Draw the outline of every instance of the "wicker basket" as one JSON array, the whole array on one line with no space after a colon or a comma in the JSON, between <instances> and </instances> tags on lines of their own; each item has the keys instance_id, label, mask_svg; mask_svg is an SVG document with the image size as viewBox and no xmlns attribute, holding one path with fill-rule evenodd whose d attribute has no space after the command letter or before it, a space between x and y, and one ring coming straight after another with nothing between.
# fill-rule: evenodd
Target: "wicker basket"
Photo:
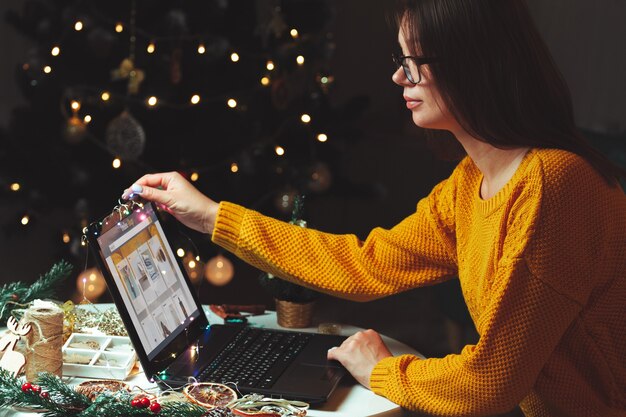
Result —
<instances>
[{"instance_id":1,"label":"wicker basket","mask_svg":"<svg viewBox=\"0 0 626 417\"><path fill-rule=\"evenodd\" d=\"M275 299L276 307L277 321L280 326L288 328L303 328L311 326L315 302L301 303L297 303Z\"/></svg>"}]
</instances>

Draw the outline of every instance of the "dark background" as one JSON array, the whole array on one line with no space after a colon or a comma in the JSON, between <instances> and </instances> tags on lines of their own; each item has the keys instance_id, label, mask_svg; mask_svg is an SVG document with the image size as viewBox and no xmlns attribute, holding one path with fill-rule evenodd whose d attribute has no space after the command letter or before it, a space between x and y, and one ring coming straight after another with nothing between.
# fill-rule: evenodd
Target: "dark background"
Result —
<instances>
[{"instance_id":1,"label":"dark background","mask_svg":"<svg viewBox=\"0 0 626 417\"><path fill-rule=\"evenodd\" d=\"M418 200L426 195L433 186L451 172L454 164L437 159L427 145L420 130L413 125L401 95L401 89L391 82L393 67L389 54L396 50L396 37L385 17L392 2L369 0L344 0L333 2L335 16L331 26L337 47L331 62L335 81L329 100L340 107L355 97L366 97L369 105L355 122L360 136L340 153L332 175L350 186L309 198L306 203L306 216L310 227L334 233L353 233L364 239L373 227L391 227L413 211ZM547 2L532 0L530 4L538 24L572 90L578 124L595 144L617 162L623 163L626 137L626 50L623 41L625 37L626 2L615 0L598 2L555 0ZM320 300L317 309L317 321L343 322L376 329L415 347L426 355L439 356L456 351L476 337L465 311L455 282L433 288L418 289L367 304L360 304L325 297ZM49 211L29 228L18 233L0 233L0 284L17 280L31 282L66 254L58 249L58 236L50 233L74 217L74 201ZM3 21L0 25L0 127L8 126L12 110L25 103L15 82L15 68L25 57L30 42ZM235 267L235 276L231 283L223 287L214 287L205 282L199 289L202 301L208 303L265 304L272 307L272 299L257 284L258 271L230 257ZM59 292L59 299L69 299L76 291L75 280L85 263L84 253L70 260L76 267L73 277ZM35 143L32 148L33 163L27 162L20 168L39 172L43 181L47 174L35 161L43 157ZM218 200L224 198L220 187L205 179L197 185L201 190ZM115 181L130 185L138 174L137 170L122 170L110 174ZM0 219L8 219L15 215L17 203L5 198L0 203ZM112 192L96 180L88 184L89 188L108 190L101 196L104 201L115 201L123 189ZM210 256L218 251L205 238L190 233L191 238ZM19 9L21 2L17 0L3 0L0 4L0 15L10 9ZM100 203L90 207L92 218L104 214L111 206ZM50 191L62 193L66 184L49 184ZM261 191L270 184L246 184ZM210 119L207 119L207 136L211 130ZM107 294L99 300L108 301Z\"/></svg>"}]
</instances>

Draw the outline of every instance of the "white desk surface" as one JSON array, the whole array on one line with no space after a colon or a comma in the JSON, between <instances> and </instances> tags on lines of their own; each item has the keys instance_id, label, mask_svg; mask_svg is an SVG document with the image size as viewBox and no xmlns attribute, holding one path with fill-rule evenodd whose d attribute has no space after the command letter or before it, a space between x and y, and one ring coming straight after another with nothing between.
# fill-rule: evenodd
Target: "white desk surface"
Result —
<instances>
[{"instance_id":1,"label":"white desk surface","mask_svg":"<svg viewBox=\"0 0 626 417\"><path fill-rule=\"evenodd\" d=\"M370 416L383 417L401 416L404 412L400 407L383 397L377 395L359 384L349 385L344 383L339 385L328 401L322 405L309 409L306 416L315 417L366 417ZM407 345L383 335L382 337L390 350L394 355L411 354L423 357L419 353ZM263 315L249 317L248 320L251 324L267 328L280 328L276 322L275 312L270 311ZM126 382L147 389L156 390L156 385L148 381L143 373L139 373L130 377ZM0 417L32 417L39 414L16 411L10 408L0 409ZM363 329L352 326L341 324L341 334L347 336L351 335ZM205 306L205 310L210 323L221 323L224 321L214 314ZM65 377L67 384L77 384L85 379L73 377ZM294 330L309 332L316 332L317 328L295 329ZM97 306L104 310L113 305L102 304Z\"/></svg>"}]
</instances>

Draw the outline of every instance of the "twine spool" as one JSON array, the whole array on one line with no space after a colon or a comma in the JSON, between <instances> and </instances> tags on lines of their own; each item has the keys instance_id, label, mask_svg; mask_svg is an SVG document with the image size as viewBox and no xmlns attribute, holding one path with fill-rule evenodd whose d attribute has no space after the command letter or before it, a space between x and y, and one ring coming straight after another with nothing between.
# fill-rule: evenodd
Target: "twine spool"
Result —
<instances>
[{"instance_id":1,"label":"twine spool","mask_svg":"<svg viewBox=\"0 0 626 417\"><path fill-rule=\"evenodd\" d=\"M303 328L311 326L313 315L315 302L302 303L298 303L275 299L276 305L277 321L280 326L288 328Z\"/></svg>"},{"instance_id":2,"label":"twine spool","mask_svg":"<svg viewBox=\"0 0 626 417\"><path fill-rule=\"evenodd\" d=\"M62 310L56 307L32 307L26 310L23 318L24 322L30 322L33 330L27 335L25 372L27 381L35 381L41 372L48 372L58 376L62 376L63 359L62 355L63 335L63 321L64 315Z\"/></svg>"}]
</instances>

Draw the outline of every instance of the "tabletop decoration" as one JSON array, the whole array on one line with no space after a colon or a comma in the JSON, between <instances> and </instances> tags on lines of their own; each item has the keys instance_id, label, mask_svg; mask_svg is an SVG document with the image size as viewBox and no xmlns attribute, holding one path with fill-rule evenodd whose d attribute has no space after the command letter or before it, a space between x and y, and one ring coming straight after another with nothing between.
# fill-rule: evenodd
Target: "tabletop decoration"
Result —
<instances>
[{"instance_id":1,"label":"tabletop decoration","mask_svg":"<svg viewBox=\"0 0 626 417\"><path fill-rule=\"evenodd\" d=\"M86 308L83 306L75 306L71 314L74 315L73 327L72 332L77 333L98 333L110 336L129 336L117 309L114 307L104 309L93 304L93 308Z\"/></svg>"},{"instance_id":2,"label":"tabletop decoration","mask_svg":"<svg viewBox=\"0 0 626 417\"><path fill-rule=\"evenodd\" d=\"M0 362L0 367L14 376L18 376L26 362L25 356L21 353L15 350L17 344L19 340L30 332L32 328L30 324L18 324L18 321L13 317L9 317L7 324L9 331L0 340L0 352L5 351Z\"/></svg>"},{"instance_id":3,"label":"tabletop decoration","mask_svg":"<svg viewBox=\"0 0 626 417\"><path fill-rule=\"evenodd\" d=\"M34 300L32 305L24 312L23 321L32 326L32 331L26 336L25 351L26 362L24 367L24 371L27 379L35 379L40 372L47 372L61 376L63 367L62 344L63 346L63 321L64 313L55 303L39 300Z\"/></svg>"},{"instance_id":4,"label":"tabletop decoration","mask_svg":"<svg viewBox=\"0 0 626 417\"><path fill-rule=\"evenodd\" d=\"M75 387L75 391L86 396L91 400L95 400L98 396L104 392L108 392L115 393L123 390L131 393L131 388L128 383L116 380L89 380L80 383Z\"/></svg>"},{"instance_id":5,"label":"tabletop decoration","mask_svg":"<svg viewBox=\"0 0 626 417\"><path fill-rule=\"evenodd\" d=\"M209 409L228 405L233 400L237 399L237 393L231 388L223 384L207 382L195 382L184 387L183 392L191 401L197 404Z\"/></svg>"},{"instance_id":6,"label":"tabletop decoration","mask_svg":"<svg viewBox=\"0 0 626 417\"><path fill-rule=\"evenodd\" d=\"M223 417L243 416L270 417L304 417L309 405L302 402L267 398L258 394L249 394L238 399L220 384L212 384L215 392L228 393L222 400L230 399L226 405L221 401L212 405L202 406L196 402L187 401L181 394L167 391L155 395L138 388L139 392L125 383L119 381L103 380L88 381L73 387L65 383L61 378L49 373L41 373L36 381L32 382L14 376L4 369L0 369L0 408L17 407L43 412L45 417L116 417L123 416L146 417ZM198 387L199 383L192 383L185 387L193 386ZM205 389L203 393L211 393Z\"/></svg>"},{"instance_id":7,"label":"tabletop decoration","mask_svg":"<svg viewBox=\"0 0 626 417\"><path fill-rule=\"evenodd\" d=\"M124 390L112 391L103 391L93 399L65 383L57 376L47 373L40 374L36 383L21 380L0 369L0 408L11 407L20 407L35 411L43 411L45 417L112 417L125 416L148 417L158 415L164 417L199 417L206 413L207 409L195 404L187 402L170 402L160 405L156 396L148 396L148 405L144 406L145 400L139 403L135 402L137 395Z\"/></svg>"},{"instance_id":8,"label":"tabletop decoration","mask_svg":"<svg viewBox=\"0 0 626 417\"><path fill-rule=\"evenodd\" d=\"M233 409L234 414L245 417L305 417L310 404L300 401L296 401L279 398L268 398L258 394L249 394L232 401L227 406Z\"/></svg>"}]
</instances>

